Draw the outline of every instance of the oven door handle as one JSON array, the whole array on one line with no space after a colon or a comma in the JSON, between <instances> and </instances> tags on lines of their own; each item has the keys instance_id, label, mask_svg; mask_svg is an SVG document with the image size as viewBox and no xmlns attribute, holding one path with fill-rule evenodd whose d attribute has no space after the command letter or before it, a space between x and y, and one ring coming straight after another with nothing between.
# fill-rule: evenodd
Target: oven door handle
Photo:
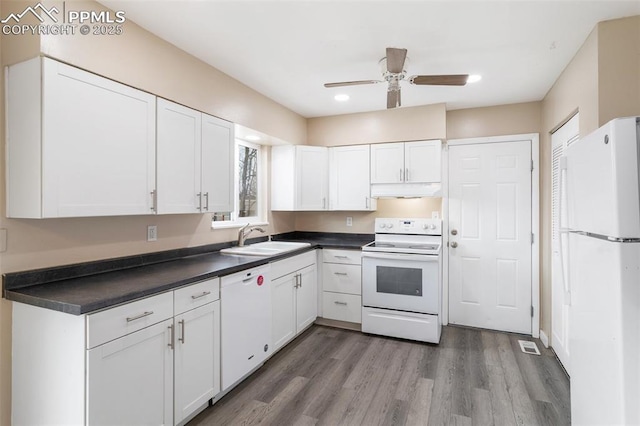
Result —
<instances>
[{"instance_id":1,"label":"oven door handle","mask_svg":"<svg viewBox=\"0 0 640 426\"><path fill-rule=\"evenodd\" d=\"M368 258L388 260L404 260L419 261L428 262L430 261L437 262L439 257L438 255L412 254L394 253L366 252L362 252L362 258Z\"/></svg>"}]
</instances>

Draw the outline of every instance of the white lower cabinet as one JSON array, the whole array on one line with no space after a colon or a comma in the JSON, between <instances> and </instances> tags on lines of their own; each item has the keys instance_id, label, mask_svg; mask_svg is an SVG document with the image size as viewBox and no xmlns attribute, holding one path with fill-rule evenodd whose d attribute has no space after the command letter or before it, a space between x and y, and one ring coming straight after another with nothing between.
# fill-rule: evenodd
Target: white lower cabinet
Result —
<instances>
[{"instance_id":1,"label":"white lower cabinet","mask_svg":"<svg viewBox=\"0 0 640 426\"><path fill-rule=\"evenodd\" d=\"M291 258L271 263L274 278L272 282L272 328L273 350L277 351L315 321L317 317L317 279L316 256L315 250Z\"/></svg>"},{"instance_id":2,"label":"white lower cabinet","mask_svg":"<svg viewBox=\"0 0 640 426\"><path fill-rule=\"evenodd\" d=\"M173 352L168 343L171 337L171 328L173 321L169 319L94 348L87 351L87 425L132 425L136 424L169 425L173 424Z\"/></svg>"},{"instance_id":3,"label":"white lower cabinet","mask_svg":"<svg viewBox=\"0 0 640 426\"><path fill-rule=\"evenodd\" d=\"M119 425L171 425L183 423L191 418L220 391L220 338L219 279L216 278L91 314L78 316L18 303L13 304L12 424ZM174 318L174 305L181 309Z\"/></svg>"},{"instance_id":4,"label":"white lower cabinet","mask_svg":"<svg viewBox=\"0 0 640 426\"><path fill-rule=\"evenodd\" d=\"M322 314L323 318L354 323L361 323L361 251L352 250L323 249L323 277Z\"/></svg>"},{"instance_id":5,"label":"white lower cabinet","mask_svg":"<svg viewBox=\"0 0 640 426\"><path fill-rule=\"evenodd\" d=\"M174 366L174 417L175 425L189 419L203 407L207 405L209 400L220 392L220 301L215 301L176 316L174 320L175 333Z\"/></svg>"}]
</instances>

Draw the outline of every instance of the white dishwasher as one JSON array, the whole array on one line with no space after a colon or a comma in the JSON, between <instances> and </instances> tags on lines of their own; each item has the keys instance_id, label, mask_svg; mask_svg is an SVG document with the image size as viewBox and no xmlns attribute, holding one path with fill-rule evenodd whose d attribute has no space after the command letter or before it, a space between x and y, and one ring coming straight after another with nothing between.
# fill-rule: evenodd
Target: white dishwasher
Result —
<instances>
[{"instance_id":1,"label":"white dishwasher","mask_svg":"<svg viewBox=\"0 0 640 426\"><path fill-rule=\"evenodd\" d=\"M271 298L270 265L265 265L227 276L221 278L221 339L222 391L227 389L256 367L262 364L272 351L271 332Z\"/></svg>"}]
</instances>

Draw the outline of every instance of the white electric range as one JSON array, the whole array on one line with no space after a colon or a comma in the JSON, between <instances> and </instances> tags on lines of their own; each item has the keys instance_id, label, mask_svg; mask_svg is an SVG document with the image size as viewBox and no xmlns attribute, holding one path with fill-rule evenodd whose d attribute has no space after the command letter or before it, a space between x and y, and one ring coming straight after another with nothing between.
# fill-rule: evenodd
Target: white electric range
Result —
<instances>
[{"instance_id":1,"label":"white electric range","mask_svg":"<svg viewBox=\"0 0 640 426\"><path fill-rule=\"evenodd\" d=\"M441 331L441 322L440 315L442 284L441 248L442 242L440 219L412 218L377 218L375 222L375 241L362 247L362 332L434 343L439 343Z\"/></svg>"}]
</instances>

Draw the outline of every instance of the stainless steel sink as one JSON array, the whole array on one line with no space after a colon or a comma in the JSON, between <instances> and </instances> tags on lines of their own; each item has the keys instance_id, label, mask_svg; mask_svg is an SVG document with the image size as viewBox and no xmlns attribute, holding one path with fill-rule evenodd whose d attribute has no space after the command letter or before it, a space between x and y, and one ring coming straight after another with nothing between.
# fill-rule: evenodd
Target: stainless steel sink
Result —
<instances>
[{"instance_id":1,"label":"stainless steel sink","mask_svg":"<svg viewBox=\"0 0 640 426\"><path fill-rule=\"evenodd\" d=\"M271 256L280 254L310 246L310 243L300 242L267 241L266 241L244 246L239 246L223 249L220 252L224 254L231 254L251 256Z\"/></svg>"}]
</instances>

